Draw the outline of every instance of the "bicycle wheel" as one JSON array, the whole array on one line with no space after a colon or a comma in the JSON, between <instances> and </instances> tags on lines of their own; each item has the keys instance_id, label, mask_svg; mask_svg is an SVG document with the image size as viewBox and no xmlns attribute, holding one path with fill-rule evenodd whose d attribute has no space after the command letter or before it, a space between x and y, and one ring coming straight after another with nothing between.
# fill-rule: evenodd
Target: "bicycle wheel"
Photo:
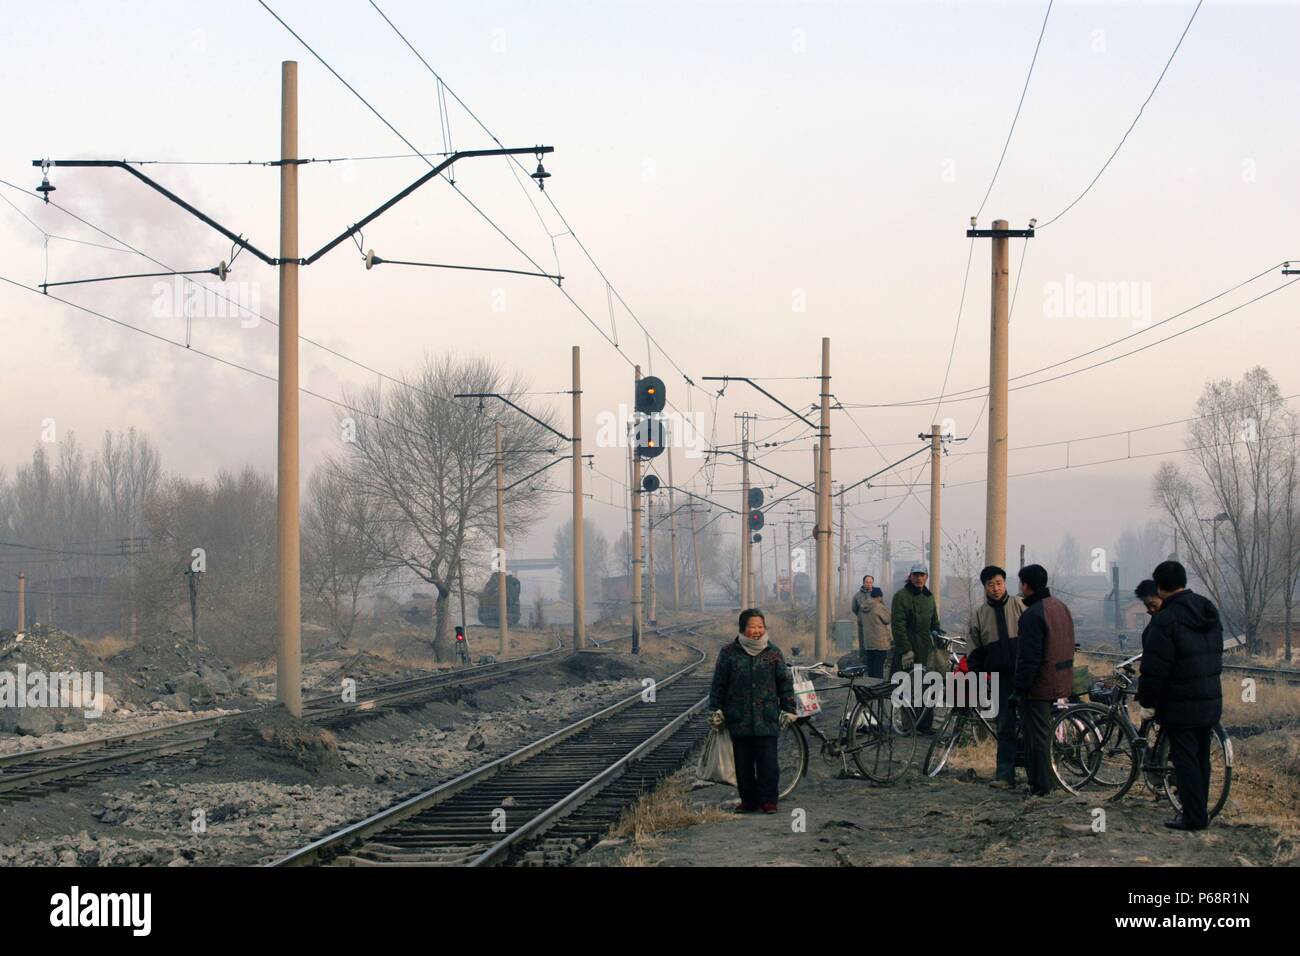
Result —
<instances>
[{"instance_id":1,"label":"bicycle wheel","mask_svg":"<svg viewBox=\"0 0 1300 956\"><path fill-rule=\"evenodd\" d=\"M1071 706L1057 713L1053 720L1051 732L1051 765L1053 774L1059 784L1070 793L1077 793L1091 784L1118 790L1107 799L1116 799L1129 789L1136 777L1134 753L1124 725L1113 717L1108 709L1099 705L1081 704Z\"/></svg>"},{"instance_id":2,"label":"bicycle wheel","mask_svg":"<svg viewBox=\"0 0 1300 956\"><path fill-rule=\"evenodd\" d=\"M1230 739L1221 725L1215 725L1210 745L1210 774L1207 791L1207 808L1210 819L1214 817L1224 808L1231 787L1232 767L1232 748ZM1182 804L1179 798L1176 778L1169 756L1169 745L1167 735L1161 730L1154 751L1153 763L1159 768L1164 781L1163 792L1177 813L1182 813Z\"/></svg>"},{"instance_id":3,"label":"bicycle wheel","mask_svg":"<svg viewBox=\"0 0 1300 956\"><path fill-rule=\"evenodd\" d=\"M860 772L877 783L887 784L897 779L910 765L914 758L917 740L915 722L909 707L895 707L890 697L877 697L865 704L859 702L851 713L848 740L848 750Z\"/></svg>"},{"instance_id":4,"label":"bicycle wheel","mask_svg":"<svg viewBox=\"0 0 1300 956\"><path fill-rule=\"evenodd\" d=\"M807 771L808 763L808 747L805 734L797 722L781 729L778 739L779 798L783 799L793 791Z\"/></svg>"},{"instance_id":5,"label":"bicycle wheel","mask_svg":"<svg viewBox=\"0 0 1300 956\"><path fill-rule=\"evenodd\" d=\"M922 764L922 772L929 777L937 776L947 764L955 748L967 742L962 739L967 734L967 720L964 713L957 709L952 709L931 742Z\"/></svg>"}]
</instances>

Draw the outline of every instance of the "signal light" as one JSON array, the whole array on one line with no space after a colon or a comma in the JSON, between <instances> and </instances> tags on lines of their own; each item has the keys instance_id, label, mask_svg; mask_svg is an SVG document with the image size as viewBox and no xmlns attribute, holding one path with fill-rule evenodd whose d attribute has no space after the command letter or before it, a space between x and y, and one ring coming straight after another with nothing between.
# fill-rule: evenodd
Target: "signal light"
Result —
<instances>
[{"instance_id":1,"label":"signal light","mask_svg":"<svg viewBox=\"0 0 1300 956\"><path fill-rule=\"evenodd\" d=\"M765 520L763 514L760 510L754 509L749 512L748 522L750 530L757 531L764 527Z\"/></svg>"},{"instance_id":2,"label":"signal light","mask_svg":"<svg viewBox=\"0 0 1300 956\"><path fill-rule=\"evenodd\" d=\"M655 492L660 486L660 482L658 476L651 474L643 476L642 487L645 492Z\"/></svg>"},{"instance_id":3,"label":"signal light","mask_svg":"<svg viewBox=\"0 0 1300 956\"><path fill-rule=\"evenodd\" d=\"M635 451L637 456L641 458L651 458L660 455L666 446L666 430L664 420L655 414L638 417L635 427Z\"/></svg>"},{"instance_id":4,"label":"signal light","mask_svg":"<svg viewBox=\"0 0 1300 956\"><path fill-rule=\"evenodd\" d=\"M635 392L635 408L637 412L646 414L662 412L666 404L666 392L664 384L660 378L653 376L648 376L637 380Z\"/></svg>"},{"instance_id":5,"label":"signal light","mask_svg":"<svg viewBox=\"0 0 1300 956\"><path fill-rule=\"evenodd\" d=\"M762 535L759 533L754 533L752 536L753 543L760 543L762 539Z\"/></svg>"},{"instance_id":6,"label":"signal light","mask_svg":"<svg viewBox=\"0 0 1300 956\"><path fill-rule=\"evenodd\" d=\"M463 626L456 625L455 628L455 639L457 643L464 643L466 638L465 637Z\"/></svg>"},{"instance_id":7,"label":"signal light","mask_svg":"<svg viewBox=\"0 0 1300 956\"><path fill-rule=\"evenodd\" d=\"M757 487L751 487L749 491L748 502L749 509L757 509L761 508L764 502L764 494L761 488Z\"/></svg>"}]
</instances>

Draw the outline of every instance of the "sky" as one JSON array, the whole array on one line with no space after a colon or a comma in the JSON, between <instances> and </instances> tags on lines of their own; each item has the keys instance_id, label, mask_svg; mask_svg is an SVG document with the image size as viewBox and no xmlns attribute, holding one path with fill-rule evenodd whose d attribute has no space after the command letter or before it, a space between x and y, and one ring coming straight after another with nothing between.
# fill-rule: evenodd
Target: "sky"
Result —
<instances>
[{"instance_id":1,"label":"sky","mask_svg":"<svg viewBox=\"0 0 1300 956\"><path fill-rule=\"evenodd\" d=\"M719 399L705 375L749 375L792 407L815 402L822 336L831 340L835 479L851 483L912 451L934 421L961 437L942 464L944 538L983 529L986 426L977 389L988 377L990 241L965 238L970 218L1041 224L1033 240L1011 240L1011 375L1029 372L1136 332L1131 340L1050 372L1071 371L1182 330L1283 284L1279 263L1300 257L1297 125L1291 108L1300 4L1205 2L1142 117L1100 179L1057 221L1120 144L1185 28L1195 2L1054 3L1003 164L993 180L1043 24L1046 3L496 2L441 4L380 0L379 5L451 89L507 147L549 144L547 193L568 223L502 158L461 161L455 184L433 181L365 229L363 243L382 257L562 273L569 298L543 277L385 266L368 271L351 240L301 272L301 334L372 369L399 376L427 353L490 354L531 381L534 404L567 414L570 348L582 347L585 434L632 397L633 363L663 378L673 406L702 418L708 439L733 443L740 413L760 414L755 438L800 439L766 453L764 465L807 482L812 440L759 392L734 382ZM299 62L300 156L321 158L399 155L411 150L375 111L420 150L489 146L489 138L451 94L444 123L435 78L366 0L267 1L374 109L369 109L257 2L57 2L6 5L0 49L4 133L0 145L0 201L0 275L19 284L158 270L75 220L33 198L36 157L261 162L278 157L281 60ZM0 466L13 472L53 423L93 444L105 429L141 428L156 440L167 470L195 478L246 465L275 469L275 384L195 353L199 350L275 377L276 328L202 305L187 319L167 281L139 279L50 290L100 317L0 281ZM1289 287L1169 342L1011 395L1009 544L1045 557L1068 529L1087 549L1111 547L1123 526L1152 520L1151 475L1185 443L1183 425L1047 446L1187 418L1205 382L1265 365L1286 395L1300 393L1298 291ZM53 200L176 269L207 269L231 257L231 243L118 169L52 169ZM302 165L299 227L303 253L317 248L428 170L419 157ZM278 242L278 170L262 165L157 165L138 168L272 255ZM928 472L907 465L848 495L850 531L917 543L928 524ZM591 444L597 470L587 514L613 539L625 520L625 451ZM336 400L374 383L375 374L304 341L300 351L302 386ZM223 290L272 320L277 308L275 271L243 252ZM303 472L340 448L335 405L302 395ZM570 505L564 496L515 553L544 557ZM677 483L704 492L703 460L676 453ZM724 462L711 473L717 494L737 498L738 469ZM1147 328L1262 272L1258 280L1147 332Z\"/></svg>"}]
</instances>

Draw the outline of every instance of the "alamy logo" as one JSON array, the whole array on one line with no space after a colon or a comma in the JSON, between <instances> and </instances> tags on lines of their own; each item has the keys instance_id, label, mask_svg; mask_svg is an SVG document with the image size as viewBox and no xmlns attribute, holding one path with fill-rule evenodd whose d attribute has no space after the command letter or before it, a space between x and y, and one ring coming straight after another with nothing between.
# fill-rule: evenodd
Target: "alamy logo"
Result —
<instances>
[{"instance_id":1,"label":"alamy logo","mask_svg":"<svg viewBox=\"0 0 1300 956\"><path fill-rule=\"evenodd\" d=\"M25 664L19 664L15 671L0 671L0 708L81 708L86 719L97 719L104 714L103 672L63 672L49 673L37 670L29 671Z\"/></svg>"},{"instance_id":2,"label":"alamy logo","mask_svg":"<svg viewBox=\"0 0 1300 956\"><path fill-rule=\"evenodd\" d=\"M929 708L942 707L975 709L986 718L997 717L998 671L989 674L927 671L920 665L915 665L910 673L902 671L894 673L891 679L895 686L891 696L895 707Z\"/></svg>"},{"instance_id":3,"label":"alamy logo","mask_svg":"<svg viewBox=\"0 0 1300 956\"><path fill-rule=\"evenodd\" d=\"M78 886L74 885L69 893L58 893L51 897L50 924L55 927L131 927L135 937L148 936L151 931L151 893L81 893Z\"/></svg>"}]
</instances>

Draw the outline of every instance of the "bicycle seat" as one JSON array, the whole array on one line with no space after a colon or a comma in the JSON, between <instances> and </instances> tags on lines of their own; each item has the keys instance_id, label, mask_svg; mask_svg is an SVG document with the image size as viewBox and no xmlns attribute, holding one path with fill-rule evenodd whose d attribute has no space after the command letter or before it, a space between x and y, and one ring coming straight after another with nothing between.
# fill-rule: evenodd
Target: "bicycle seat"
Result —
<instances>
[{"instance_id":1,"label":"bicycle seat","mask_svg":"<svg viewBox=\"0 0 1300 956\"><path fill-rule=\"evenodd\" d=\"M850 678L861 676L867 672L867 665L863 664L853 665L838 669L841 677Z\"/></svg>"}]
</instances>

